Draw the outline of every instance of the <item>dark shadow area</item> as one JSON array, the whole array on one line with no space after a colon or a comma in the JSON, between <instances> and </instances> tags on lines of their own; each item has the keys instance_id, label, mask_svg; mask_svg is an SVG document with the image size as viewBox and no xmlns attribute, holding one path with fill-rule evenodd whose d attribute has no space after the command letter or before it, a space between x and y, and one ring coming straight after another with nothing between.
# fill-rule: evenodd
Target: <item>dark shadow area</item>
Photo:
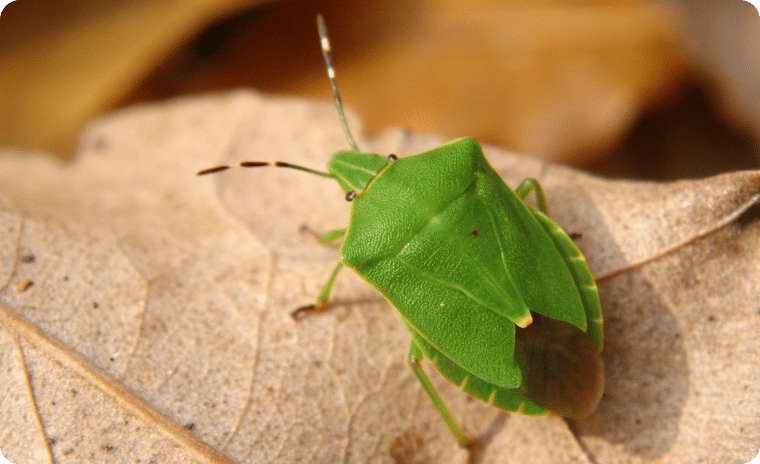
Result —
<instances>
[{"instance_id":1,"label":"dark shadow area","mask_svg":"<svg viewBox=\"0 0 760 464\"><path fill-rule=\"evenodd\" d=\"M674 98L645 112L637 121L626 138L613 150L598 161L579 166L584 169L606 177L658 180L669 180L707 177L721 173L742 170L757 169L759 147L755 146L747 130L730 125L719 113L711 99L708 83L692 82L685 87L681 93Z\"/></svg>"},{"instance_id":2,"label":"dark shadow area","mask_svg":"<svg viewBox=\"0 0 760 464\"><path fill-rule=\"evenodd\" d=\"M638 271L630 271L598 283L606 320L604 360L606 368L606 389L598 409L590 418L576 423L577 433L581 436L587 435L601 437L613 444L622 444L628 453L654 459L664 454L675 441L678 434L678 425L689 390L689 366L675 317L660 299L650 283Z\"/></svg>"},{"instance_id":3,"label":"dark shadow area","mask_svg":"<svg viewBox=\"0 0 760 464\"><path fill-rule=\"evenodd\" d=\"M333 48L340 51L334 55L336 69L346 69L356 57L365 56L382 42L378 37L405 33L402 25L413 19L418 5L408 1L401 9L397 3L389 5L375 0L356 4L336 1L308 0L308 1L268 3L254 7L223 19L207 27L184 45L179 46L132 92L118 106L127 106L135 103L170 98L180 95L230 89L245 86L271 93L296 93L316 75L322 77L325 73L316 26L316 16L319 12L325 17ZM324 95L329 96L329 86L325 75Z\"/></svg>"}]
</instances>

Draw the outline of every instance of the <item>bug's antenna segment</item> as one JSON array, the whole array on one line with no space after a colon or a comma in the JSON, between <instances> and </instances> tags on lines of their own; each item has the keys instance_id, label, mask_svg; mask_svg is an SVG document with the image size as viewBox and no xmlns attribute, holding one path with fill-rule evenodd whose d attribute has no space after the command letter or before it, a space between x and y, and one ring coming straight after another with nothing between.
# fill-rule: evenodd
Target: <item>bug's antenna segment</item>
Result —
<instances>
[{"instance_id":1,"label":"bug's antenna segment","mask_svg":"<svg viewBox=\"0 0 760 464\"><path fill-rule=\"evenodd\" d=\"M335 178L333 174L315 170L305 167L284 162L277 161L273 162L261 161L244 161L233 165L223 165L205 169L200 171L195 174L200 176L205 175L212 174L228 170L233 168L237 168L241 167L246 168L251 168L269 166L294 169L330 178Z\"/></svg>"},{"instance_id":2,"label":"bug's antenna segment","mask_svg":"<svg viewBox=\"0 0 760 464\"><path fill-rule=\"evenodd\" d=\"M345 116L341 99L337 87L332 57L330 41L325 23L321 14L317 14L317 24L322 52L327 70L328 77L332 86L335 102L347 140L353 151L359 151L357 146L350 132Z\"/></svg>"}]
</instances>

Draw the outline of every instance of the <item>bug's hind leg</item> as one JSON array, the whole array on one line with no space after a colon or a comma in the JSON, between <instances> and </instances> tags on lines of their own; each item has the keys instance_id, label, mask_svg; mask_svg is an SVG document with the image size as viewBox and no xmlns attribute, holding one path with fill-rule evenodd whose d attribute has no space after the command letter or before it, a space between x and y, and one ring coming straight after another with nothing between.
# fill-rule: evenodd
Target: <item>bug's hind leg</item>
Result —
<instances>
[{"instance_id":1,"label":"bug's hind leg","mask_svg":"<svg viewBox=\"0 0 760 464\"><path fill-rule=\"evenodd\" d=\"M328 306L329 296L332 290L333 285L336 278L343 266L342 262L338 262L327 281L322 291L318 297L316 303L304 306L297 309L290 314L296 321L303 315L307 313L316 313L324 311Z\"/></svg>"},{"instance_id":2,"label":"bug's hind leg","mask_svg":"<svg viewBox=\"0 0 760 464\"><path fill-rule=\"evenodd\" d=\"M523 200L528 196L530 192L535 191L537 207L538 210L547 215L548 215L548 207L543 190L539 182L533 178L527 178L515 189L515 193Z\"/></svg>"},{"instance_id":3,"label":"bug's hind leg","mask_svg":"<svg viewBox=\"0 0 760 464\"><path fill-rule=\"evenodd\" d=\"M464 432L440 397L437 391L429 379L421 366L421 362L424 357L422 352L415 342L412 340L408 360L408 364L417 377L420 382L451 431L461 446L469 449L474 444L474 440L470 439Z\"/></svg>"}]
</instances>

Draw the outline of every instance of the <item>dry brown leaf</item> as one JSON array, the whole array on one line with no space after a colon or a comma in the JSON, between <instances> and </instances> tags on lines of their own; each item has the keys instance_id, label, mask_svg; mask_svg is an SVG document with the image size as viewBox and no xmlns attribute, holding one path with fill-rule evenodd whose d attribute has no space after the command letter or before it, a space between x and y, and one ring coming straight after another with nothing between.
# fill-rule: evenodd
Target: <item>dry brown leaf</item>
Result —
<instances>
[{"instance_id":1,"label":"dry brown leaf","mask_svg":"<svg viewBox=\"0 0 760 464\"><path fill-rule=\"evenodd\" d=\"M242 159L285 160L318 168L346 143L331 105L238 92L134 108L93 123L83 137L77 161L67 166L46 157L7 153L0 160L0 367L4 375L0 395L0 449L17 464L40 457L60 463L85 461L225 462L221 453L238 462L461 462L466 458L405 363L409 340L389 305L355 275L343 271L336 284L332 309L295 323L288 312L315 297L336 260L336 249L318 245L300 226L323 231L346 224L349 206L331 181L303 173L274 170L228 172L208 179L193 176L198 169ZM760 441L760 375L757 336L760 331L760 226L757 203L760 193L760 172L735 173L701 181L659 184L608 181L487 148L492 163L511 186L531 175L544 182L553 216L565 229L582 234L578 241L597 277L606 317L606 393L597 412L585 421L568 423L558 418L528 418L499 412L472 399L428 370L457 419L485 444L475 456L480 463L525 462L747 462L756 454ZM442 141L397 130L358 144L365 149L404 155L435 146Z\"/></svg>"}]
</instances>

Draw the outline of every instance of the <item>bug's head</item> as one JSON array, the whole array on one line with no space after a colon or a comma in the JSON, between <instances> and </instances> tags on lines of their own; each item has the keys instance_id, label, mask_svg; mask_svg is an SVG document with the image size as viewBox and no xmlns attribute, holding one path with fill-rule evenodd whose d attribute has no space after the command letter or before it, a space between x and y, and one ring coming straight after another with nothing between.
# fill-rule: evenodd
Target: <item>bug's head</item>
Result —
<instances>
[{"instance_id":1,"label":"bug's head","mask_svg":"<svg viewBox=\"0 0 760 464\"><path fill-rule=\"evenodd\" d=\"M392 161L396 159L395 155L391 155L387 157L378 154L353 151L340 151L333 155L328 164L328 170L338 182L345 193L353 192L360 192L364 190L375 175L384 168Z\"/></svg>"}]
</instances>

